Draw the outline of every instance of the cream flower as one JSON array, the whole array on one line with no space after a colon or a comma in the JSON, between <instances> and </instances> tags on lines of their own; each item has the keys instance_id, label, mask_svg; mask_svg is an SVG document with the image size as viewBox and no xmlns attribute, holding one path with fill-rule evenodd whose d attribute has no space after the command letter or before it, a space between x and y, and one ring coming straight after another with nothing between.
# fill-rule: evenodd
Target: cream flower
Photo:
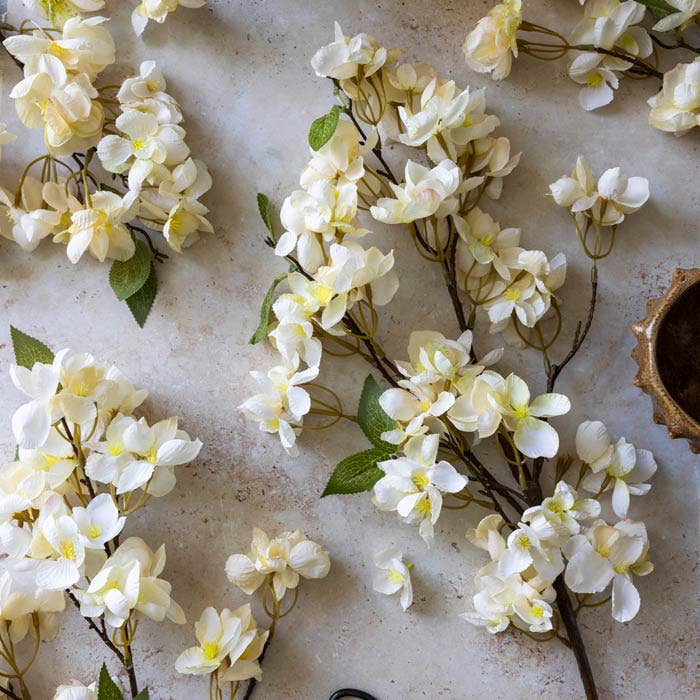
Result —
<instances>
[{"instance_id":1,"label":"cream flower","mask_svg":"<svg viewBox=\"0 0 700 700\"><path fill-rule=\"evenodd\" d=\"M574 169L571 176L564 176L549 185L550 192L556 204L571 210L572 213L579 213L590 209L598 201L599 196L596 190L596 183L584 155L579 155Z\"/></svg>"},{"instance_id":2,"label":"cream flower","mask_svg":"<svg viewBox=\"0 0 700 700\"><path fill-rule=\"evenodd\" d=\"M495 390L489 394L489 400L494 408L502 413L504 423L509 430L513 431L513 437L516 447L525 455L532 458L541 457L551 458L557 453L559 446L558 434L553 427L541 419L566 414L570 409L570 401L565 395L553 393L542 394L530 402L530 392L525 382L512 373L506 380L502 390Z\"/></svg>"},{"instance_id":3,"label":"cream flower","mask_svg":"<svg viewBox=\"0 0 700 700\"><path fill-rule=\"evenodd\" d=\"M351 38L345 36L339 24L335 22L334 27L335 35L333 43L323 47L316 52L311 60L311 65L319 77L329 77L341 80L355 78L360 68L364 77L368 77L375 73L387 62L392 63L398 56L398 50L388 50L380 46L375 38L366 34L359 34Z\"/></svg>"},{"instance_id":4,"label":"cream flower","mask_svg":"<svg viewBox=\"0 0 700 700\"><path fill-rule=\"evenodd\" d=\"M553 495L544 499L541 505L528 508L523 512L522 519L525 523L530 523L535 531L544 531L542 520L553 527L557 537L557 542L562 542L570 536L579 534L581 527L580 521L599 516L601 510L600 503L593 499L579 499L576 490L564 481L559 481L556 485Z\"/></svg>"},{"instance_id":5,"label":"cream flower","mask_svg":"<svg viewBox=\"0 0 700 700\"><path fill-rule=\"evenodd\" d=\"M463 48L466 61L468 66L475 71L485 73L492 73L493 80L501 80L509 75L513 57L518 55L516 34L521 22L521 0L507 0L492 8L486 17L480 19L475 28L467 35Z\"/></svg>"},{"instance_id":6,"label":"cream flower","mask_svg":"<svg viewBox=\"0 0 700 700\"><path fill-rule=\"evenodd\" d=\"M591 471L583 480L583 487L588 491L596 494L612 488L612 507L617 517L626 517L629 506L630 495L645 495L652 488L646 482L658 469L651 452L636 448L622 437L617 443L613 443L604 424L598 421L585 421L579 426L576 436L576 447L580 459L590 467Z\"/></svg>"},{"instance_id":7,"label":"cream flower","mask_svg":"<svg viewBox=\"0 0 700 700\"><path fill-rule=\"evenodd\" d=\"M510 268L515 266L514 255L520 252L519 245L521 232L519 228L502 228L490 215L475 206L463 217L454 214L453 220L460 238L457 251L459 268L465 275L472 274L481 278L491 266L504 280L511 280Z\"/></svg>"},{"instance_id":8,"label":"cream flower","mask_svg":"<svg viewBox=\"0 0 700 700\"><path fill-rule=\"evenodd\" d=\"M242 403L239 408L248 418L258 423L262 432L277 433L284 449L292 456L297 450L295 445L297 432L300 432L303 418L311 409L311 401L309 393L299 385L313 380L318 374L318 367L310 367L297 372L298 364L290 365L279 365L272 368L266 373L252 370L251 375L261 387L262 391Z\"/></svg>"},{"instance_id":9,"label":"cream flower","mask_svg":"<svg viewBox=\"0 0 700 700\"><path fill-rule=\"evenodd\" d=\"M110 494L103 493L98 495L88 503L87 507L73 507L72 512L72 517L87 546L94 548L100 548L113 539L122 531L126 518L119 516L119 511L115 505Z\"/></svg>"},{"instance_id":10,"label":"cream flower","mask_svg":"<svg viewBox=\"0 0 700 700\"><path fill-rule=\"evenodd\" d=\"M164 23L169 13L173 12L180 6L188 8L201 8L206 4L206 0L141 0L140 4L134 9L131 17L132 25L136 34L140 36L144 31L149 20L152 20L158 23Z\"/></svg>"},{"instance_id":11,"label":"cream flower","mask_svg":"<svg viewBox=\"0 0 700 700\"><path fill-rule=\"evenodd\" d=\"M64 82L55 84L50 75L42 72L27 77L15 85L10 94L15 101L17 113L24 125L30 128L43 128L45 141L50 153L55 156L68 155L78 151L84 151L96 144L102 132L104 114L102 106L97 99L98 94L86 74L68 76Z\"/></svg>"},{"instance_id":12,"label":"cream flower","mask_svg":"<svg viewBox=\"0 0 700 700\"><path fill-rule=\"evenodd\" d=\"M479 439L491 436L497 431L502 419L501 411L494 407L489 399L492 392L503 392L505 388L505 379L499 374L488 369L471 380L468 376L466 382L462 381L458 382L457 388L460 393L446 415L450 421L460 430L471 433L476 433Z\"/></svg>"},{"instance_id":13,"label":"cream flower","mask_svg":"<svg viewBox=\"0 0 700 700\"><path fill-rule=\"evenodd\" d=\"M680 134L700 125L700 56L691 63L686 64L680 63L674 68L664 74L662 90L656 95L649 99L648 103L652 108L649 115L649 123L656 128L666 132Z\"/></svg>"},{"instance_id":14,"label":"cream flower","mask_svg":"<svg viewBox=\"0 0 700 700\"><path fill-rule=\"evenodd\" d=\"M330 139L317 151L312 151L312 158L300 177L301 188L308 189L317 179L332 182L341 177L347 181L354 182L362 178L365 173L357 129L348 119L339 119L336 129Z\"/></svg>"},{"instance_id":15,"label":"cream flower","mask_svg":"<svg viewBox=\"0 0 700 700\"><path fill-rule=\"evenodd\" d=\"M444 159L456 160L458 155L469 142L487 135L497 128L500 122L497 117L485 114L485 89L481 88L472 92L468 88L458 94L454 81L442 83L435 77L426 87L421 96L420 111L413 113L406 107L399 106L398 111L405 133L399 134L399 140L407 145L418 146L426 144L429 157L435 162L440 162ZM437 136L441 136L443 146Z\"/></svg>"},{"instance_id":16,"label":"cream flower","mask_svg":"<svg viewBox=\"0 0 700 700\"><path fill-rule=\"evenodd\" d=\"M158 622L168 619L178 624L185 623L185 616L179 605L170 597L171 584L158 577L165 565L166 558L164 545L154 552L140 537L130 537L124 541L104 563L101 569L90 581L87 590L77 588L72 591L81 604L80 611L86 618L103 616L108 625L119 628L134 610Z\"/></svg>"},{"instance_id":17,"label":"cream flower","mask_svg":"<svg viewBox=\"0 0 700 700\"><path fill-rule=\"evenodd\" d=\"M115 47L112 37L106 28L102 26L107 20L104 16L85 19L73 16L64 23L62 37L54 40L47 34L38 30L28 34L22 34L8 38L3 42L8 51L25 65L25 76L43 72L50 75L54 83L60 85L65 83L69 73L86 75L92 82L103 69L115 62Z\"/></svg>"},{"instance_id":18,"label":"cream flower","mask_svg":"<svg viewBox=\"0 0 700 700\"><path fill-rule=\"evenodd\" d=\"M419 524L419 533L428 544L433 540L434 526L438 519L442 508L442 493L457 493L467 485L468 479L456 471L452 465L445 461L436 462L439 445L439 434L412 437L403 447L403 456L393 459L376 463L378 468L386 474L375 483L373 502L383 511L396 511L405 522Z\"/></svg>"},{"instance_id":19,"label":"cream flower","mask_svg":"<svg viewBox=\"0 0 700 700\"><path fill-rule=\"evenodd\" d=\"M104 0L53 0L51 3L46 0L22 0L23 3L32 13L45 18L52 22L55 26L60 28L68 20L74 17L81 12L92 12L102 9L105 5Z\"/></svg>"},{"instance_id":20,"label":"cream flower","mask_svg":"<svg viewBox=\"0 0 700 700\"><path fill-rule=\"evenodd\" d=\"M57 212L43 208L42 187L40 182L29 175L24 181L21 206L15 206L14 200L7 191L0 187L0 235L14 241L27 251L32 252L43 239L54 233L56 228L61 222L61 215Z\"/></svg>"},{"instance_id":21,"label":"cream flower","mask_svg":"<svg viewBox=\"0 0 700 700\"><path fill-rule=\"evenodd\" d=\"M239 645L245 649L255 637L255 631L247 631L243 629L241 618L225 608L219 613L212 607L208 607L203 612L200 618L195 624L195 634L200 646L187 648L178 658L175 663L176 670L182 674L201 675L210 674L218 669L232 650Z\"/></svg>"},{"instance_id":22,"label":"cream flower","mask_svg":"<svg viewBox=\"0 0 700 700\"><path fill-rule=\"evenodd\" d=\"M452 407L455 401L454 395L450 392L431 385L420 385L407 380L401 380L398 388L387 389L379 398L380 405L386 414L397 422L394 430L382 432L382 439L392 444L400 444L408 438L425 433L429 429L424 423L443 415Z\"/></svg>"},{"instance_id":23,"label":"cream flower","mask_svg":"<svg viewBox=\"0 0 700 700\"><path fill-rule=\"evenodd\" d=\"M85 470L89 477L101 483L109 483L115 485L117 495L140 489L146 489L152 496L163 496L170 492L175 484L174 468L195 460L203 445L199 439L191 440L188 435L177 428L177 418L173 417L149 426L145 418L138 419L118 414L107 427L105 440L97 443L88 457Z\"/></svg>"},{"instance_id":24,"label":"cream flower","mask_svg":"<svg viewBox=\"0 0 700 700\"><path fill-rule=\"evenodd\" d=\"M4 558L0 564L0 618L8 624L9 637L13 643L19 643L30 633L34 634L33 613L37 614L39 623L41 639L47 641L54 639L58 631L58 614L65 609L65 597L62 590L48 590L38 584L37 575L41 562L27 558L22 559Z\"/></svg>"},{"instance_id":25,"label":"cream flower","mask_svg":"<svg viewBox=\"0 0 700 700\"><path fill-rule=\"evenodd\" d=\"M71 216L71 224L66 230L55 235L54 242L67 242L67 254L72 263L76 263L88 249L102 263L106 258L123 261L133 257L135 246L131 234L125 225L135 217L136 197L129 192L123 197L109 191L96 191L91 196L91 200L85 208L74 211Z\"/></svg>"},{"instance_id":26,"label":"cream flower","mask_svg":"<svg viewBox=\"0 0 700 700\"><path fill-rule=\"evenodd\" d=\"M316 543L310 540L299 530L285 532L272 540L260 528L254 528L250 552L246 555L240 554L231 555L226 562L226 574L230 581L245 593L250 595L262 585L269 576L276 600L281 600L287 589L293 589L299 585L300 577L311 579L325 578L331 568L328 552Z\"/></svg>"},{"instance_id":27,"label":"cream flower","mask_svg":"<svg viewBox=\"0 0 700 700\"><path fill-rule=\"evenodd\" d=\"M455 195L460 185L461 177L459 166L447 159L430 169L408 159L405 170L405 182L400 185L391 184L396 199L384 198L378 199L376 205L370 208L372 216L379 221L390 224L407 223L436 214L439 218L452 214L457 205Z\"/></svg>"},{"instance_id":28,"label":"cream flower","mask_svg":"<svg viewBox=\"0 0 700 700\"><path fill-rule=\"evenodd\" d=\"M123 137L112 135L105 136L98 145L97 152L103 167L110 172L119 173L129 171L128 180L130 190L139 192L145 180L151 180L155 170L155 178L159 183L166 176L162 166L172 166L182 163L189 154L189 149L184 141L185 132L183 128L177 125L169 124L161 125L155 115L134 109L128 109L118 116L115 123L116 128L127 136Z\"/></svg>"},{"instance_id":29,"label":"cream flower","mask_svg":"<svg viewBox=\"0 0 700 700\"><path fill-rule=\"evenodd\" d=\"M642 27L633 27L644 19L645 6L632 0L593 0L584 5L584 17L573 30L570 41L574 44L588 44L611 51L616 45L635 56L645 57L651 54L652 49L650 37Z\"/></svg>"},{"instance_id":30,"label":"cream flower","mask_svg":"<svg viewBox=\"0 0 700 700\"><path fill-rule=\"evenodd\" d=\"M268 631L260 631L251 613L250 604L246 604L233 611L232 615L238 617L241 621L241 628L242 632L239 641L229 652L228 661L229 667L221 676L221 682L238 682L252 678L259 681L263 675L259 659L264 649L269 633Z\"/></svg>"},{"instance_id":31,"label":"cream flower","mask_svg":"<svg viewBox=\"0 0 700 700\"><path fill-rule=\"evenodd\" d=\"M568 71L571 78L575 82L584 86L580 91L578 96L579 102L583 109L590 111L611 103L614 95L613 90L618 88L619 82L614 67L616 59L606 55L595 52L585 52L577 56L570 65Z\"/></svg>"},{"instance_id":32,"label":"cream flower","mask_svg":"<svg viewBox=\"0 0 700 700\"><path fill-rule=\"evenodd\" d=\"M404 562L402 552L397 548L391 547L375 554L374 563L378 570L374 573L373 584L374 590L382 594L393 595L400 591L400 603L402 608L405 612L411 605L413 601L413 593L410 572L412 564Z\"/></svg>"},{"instance_id":33,"label":"cream flower","mask_svg":"<svg viewBox=\"0 0 700 700\"><path fill-rule=\"evenodd\" d=\"M60 685L56 690L53 700L97 700L98 696L96 686L96 681L87 686L75 680L67 684Z\"/></svg>"},{"instance_id":34,"label":"cream flower","mask_svg":"<svg viewBox=\"0 0 700 700\"><path fill-rule=\"evenodd\" d=\"M552 582L563 570L564 566L560 551L558 546L551 547L545 539L541 538L535 529L521 522L518 526L508 537L505 550L501 555L498 561L499 574L505 578L517 573L519 574L532 566L539 576L544 580Z\"/></svg>"},{"instance_id":35,"label":"cream flower","mask_svg":"<svg viewBox=\"0 0 700 700\"><path fill-rule=\"evenodd\" d=\"M647 558L648 542L645 524L626 520L611 526L599 519L585 533L572 537L564 546L562 550L568 561L565 573L565 582L573 592L590 594L604 591L612 580L612 614L614 619L620 622L627 622L635 617L640 607L639 593L632 582L632 574L643 576L652 572L653 565Z\"/></svg>"}]
</instances>

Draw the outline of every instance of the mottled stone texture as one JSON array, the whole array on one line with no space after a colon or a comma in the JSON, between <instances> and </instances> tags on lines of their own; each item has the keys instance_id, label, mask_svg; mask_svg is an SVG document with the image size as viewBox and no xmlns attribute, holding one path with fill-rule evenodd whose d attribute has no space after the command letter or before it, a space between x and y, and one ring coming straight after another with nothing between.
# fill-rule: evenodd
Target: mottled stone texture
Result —
<instances>
[{"instance_id":1,"label":"mottled stone texture","mask_svg":"<svg viewBox=\"0 0 700 700\"><path fill-rule=\"evenodd\" d=\"M492 637L457 618L473 592L473 573L486 559L463 538L483 512L445 511L432 550L394 516L377 512L366 496L318 499L334 463L367 444L358 429L346 427L304 435L299 459L288 459L274 438L262 435L234 409L254 389L247 370L266 368L274 360L271 350L247 345L263 294L283 266L265 246L254 193L265 190L277 204L294 186L307 157L307 126L332 103L330 84L315 77L308 62L316 46L330 41L335 18L348 34L367 30L389 46L403 46L409 58L429 61L462 85L487 86L489 107L503 119L501 130L523 154L521 165L506 179L503 199L486 207L506 226L521 226L526 246L567 253L571 271L561 294L568 335L586 308L588 268L566 214L545 198L548 183L572 168L578 153L585 152L596 172L613 165L650 179L652 200L621 227L614 255L600 265L600 312L580 356L561 378L560 389L572 397L572 412L555 423L569 449L577 422L590 417L605 420L613 432L655 452L660 465L650 496L632 501L631 515L647 521L656 571L639 582L643 607L634 622L614 624L608 608L586 612L581 619L602 698L699 698L697 636L698 457L652 422L650 400L632 385L631 324L645 315L644 300L665 290L674 266L698 266L698 133L678 140L648 128L645 99L656 91L656 83L624 81L613 104L594 115L581 111L564 62L545 63L522 57L506 83L494 84L464 67L460 48L466 31L490 5L474 0L395 1L211 0L205 10L179 10L163 25L150 25L140 42L127 24L133 0L107 0L121 68L135 68L143 58L157 59L183 108L192 152L208 162L216 185L206 199L216 232L160 268L161 291L145 330L139 330L108 288L107 267L87 259L73 267L61 247L45 242L32 256L0 240L0 429L3 458L13 458L10 415L21 399L9 381L9 322L57 347L87 350L116 364L152 393L146 406L152 418L178 414L185 429L205 442L198 463L179 469L177 489L130 520L126 530L168 550L167 577L192 622L206 605L237 606L247 599L228 584L222 570L228 554L246 548L254 524L271 531L299 527L331 549L334 566L328 580L304 584L297 611L280 625L258 692L259 699L321 699L345 684L363 687L385 700L408 698L570 698L582 694L572 654L556 641L541 645L511 633ZM458 333L440 274L417 257L404 230L375 226L374 244L394 251L403 285L395 301L382 312L380 338L400 358L412 327ZM50 698L58 681L93 680L103 659L116 671L108 651L93 639L83 619L69 610L58 641L45 647L28 679L40 700ZM204 681L177 677L172 665L178 652L193 641L192 628L143 621L135 647L138 676L157 700L207 696ZM399 544L415 564L415 605L404 615L397 602L371 590L372 553L388 544ZM368 369L359 361L327 362L321 380L341 391L351 410ZM577 2L527 2L529 20L569 28L580 12ZM36 136L5 148L0 183L12 186L24 159L42 146ZM538 357L507 349L501 369L523 371L536 388L544 385ZM3 54L0 117L21 134L8 93L20 75ZM493 347L497 340L486 337L478 347Z\"/></svg>"}]
</instances>

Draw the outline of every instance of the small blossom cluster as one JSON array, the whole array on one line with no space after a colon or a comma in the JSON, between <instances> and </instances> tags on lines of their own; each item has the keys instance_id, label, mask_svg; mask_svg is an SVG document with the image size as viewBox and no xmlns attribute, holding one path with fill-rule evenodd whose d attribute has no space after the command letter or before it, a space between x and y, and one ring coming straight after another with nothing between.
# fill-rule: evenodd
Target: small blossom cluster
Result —
<instances>
[{"instance_id":1,"label":"small blossom cluster","mask_svg":"<svg viewBox=\"0 0 700 700\"><path fill-rule=\"evenodd\" d=\"M130 196L139 195L139 212L148 219L149 228L161 231L171 248L179 252L196 241L199 231L212 233L213 229L205 217L209 210L198 200L211 188L212 181L205 163L190 158L190 150L185 142L186 132L180 124L183 118L179 105L173 97L166 92L166 82L162 73L153 60L141 63L138 75L125 79L117 94L121 112L115 121L115 127L120 134L111 134L103 137L97 146L97 154L103 167L108 171L126 177Z\"/></svg>"},{"instance_id":2,"label":"small blossom cluster","mask_svg":"<svg viewBox=\"0 0 700 700\"><path fill-rule=\"evenodd\" d=\"M115 61L115 47L112 37L103 25L108 20L103 17L82 18L77 16L69 18L63 25L60 36L56 38L41 29L25 34L10 37L3 42L9 53L24 64L24 78L10 92L22 123L29 128L42 128L49 153L54 156L64 156L93 147L101 137L104 120L104 109L93 82L104 69Z\"/></svg>"},{"instance_id":3,"label":"small blossom cluster","mask_svg":"<svg viewBox=\"0 0 700 700\"><path fill-rule=\"evenodd\" d=\"M544 419L568 413L570 401L562 394L544 394L532 400L526 382L512 373L506 378L486 367L500 358L501 350L486 355L478 365L471 360L471 332L467 331L454 342L435 331L417 331L411 334L409 345L409 362L398 362L397 366L405 378L398 381L398 387L388 389L378 398L382 409L395 423L394 429L383 433L382 440L398 446L399 457L376 464L386 474L374 484L374 502L381 510L396 511L404 521L418 524L421 536L429 543L433 538L434 526L440 514L443 494L462 492L469 480L446 461L437 461L440 437L448 432L450 427L471 435L477 440L494 435L499 429L512 436L513 444L527 457L552 457L558 452L559 440L556 430Z\"/></svg>"},{"instance_id":4,"label":"small blossom cluster","mask_svg":"<svg viewBox=\"0 0 700 700\"><path fill-rule=\"evenodd\" d=\"M176 101L167 93L164 77L153 61L144 61L137 76L125 79L114 99L92 85L101 72L115 61L115 47L102 16L85 19L68 8L68 15L59 22L54 5L49 15L62 29L40 28L28 33L22 31L4 41L5 48L24 66L24 79L10 92L21 120L29 128L43 128L48 154L31 162L21 177L15 197L0 186L0 234L32 252L47 237L65 245L68 258L75 264L87 251L99 260L127 261L134 256L136 246L131 226L139 216L147 229L161 232L170 247L178 252L195 241L199 233L213 231L205 216L209 210L198 200L211 188L212 180L204 163L191 158L181 125L182 114ZM95 149L105 170L121 175L129 190L122 195L112 185L103 186L89 167ZM15 139L0 124L0 146ZM57 158L75 154L78 169ZM44 162L40 180L33 176L30 168ZM102 137L106 126L118 132ZM115 120L116 102L120 112Z\"/></svg>"},{"instance_id":5,"label":"small blossom cluster","mask_svg":"<svg viewBox=\"0 0 700 700\"><path fill-rule=\"evenodd\" d=\"M147 392L136 388L116 367L101 365L90 355L60 351L51 364L36 362L31 370L21 366L11 367L12 382L29 398L12 416L12 428L18 446L16 460L0 468L0 552L3 556L0 577L0 614L12 631L15 642L21 640L30 631L44 640L55 636L58 624L56 614L65 608L64 593L68 591L86 617L100 617L113 628L121 628L133 613L159 621L167 618L179 623L185 622L181 608L172 600L170 583L159 577L165 565L165 549L161 546L155 553L140 537L129 537L118 544L127 517L151 497L169 492L175 484L174 467L196 458L202 444L178 429L175 417L149 427L144 418L137 419L132 413L145 400ZM110 488L100 493L97 484L104 484Z\"/></svg>"},{"instance_id":6,"label":"small blossom cluster","mask_svg":"<svg viewBox=\"0 0 700 700\"><path fill-rule=\"evenodd\" d=\"M520 248L520 228L502 228L490 215L475 207L464 216L454 218L459 237L456 256L459 283L479 312L488 318L491 334L502 333L505 340L511 345L522 346L533 328L550 314L555 292L564 284L567 268L566 257L560 253L549 259L543 251Z\"/></svg>"},{"instance_id":7,"label":"small blossom cluster","mask_svg":"<svg viewBox=\"0 0 700 700\"><path fill-rule=\"evenodd\" d=\"M644 20L646 8L633 0L595 0L584 4L584 16L572 31L571 40L574 44L587 45L619 53L634 60L647 58L653 53L652 41L646 29L639 24ZM634 65L632 61L593 50L579 53L569 66L569 75L573 81L584 86L579 93L579 103L586 110L593 110L610 103L619 84L619 76Z\"/></svg>"},{"instance_id":8,"label":"small blossom cluster","mask_svg":"<svg viewBox=\"0 0 700 700\"><path fill-rule=\"evenodd\" d=\"M589 220L598 226L616 227L625 219L625 215L636 212L650 197L648 179L641 177L627 177L619 167L608 169L600 177L596 183L589 166L584 157L580 155L571 176L563 176L550 185L550 193L556 204L568 209L576 221L580 231Z\"/></svg>"},{"instance_id":9,"label":"small blossom cluster","mask_svg":"<svg viewBox=\"0 0 700 700\"><path fill-rule=\"evenodd\" d=\"M226 562L225 571L229 580L247 595L252 595L263 585L263 606L274 625L281 616L280 604L287 590L298 588L301 578L316 579L324 578L330 570L329 553L315 542L308 540L301 531L285 532L272 539L260 528L255 528L249 554L232 554ZM214 674L218 687L228 683L236 684L249 679L260 680L262 673L259 660L274 630L264 631L259 629L251 613L251 604L246 604L233 611L225 608L219 612L213 607L206 608L194 628L199 645L187 649L178 657L175 666L179 673L193 675ZM288 614L294 605L294 601L283 614Z\"/></svg>"},{"instance_id":10,"label":"small blossom cluster","mask_svg":"<svg viewBox=\"0 0 700 700\"><path fill-rule=\"evenodd\" d=\"M333 135L323 147L313 152L311 160L301 176L300 183L304 189L295 191L284 202L279 216L285 230L277 242L275 251L278 256L292 256L302 268L288 273L286 280L290 291L279 296L271 307L276 320L267 335L280 354L283 363L266 372L251 372L263 391L242 404L240 408L266 432L278 433L285 450L294 453L296 437L311 406L311 397L303 385L317 378L322 354L320 335L327 334L341 336L346 333L346 315L354 306L370 299L376 307L387 303L393 298L398 286L392 251L385 255L376 247L365 248L357 240L369 232L360 226L358 219L359 201L367 184L358 130L348 121L341 118Z\"/></svg>"},{"instance_id":11,"label":"small blossom cluster","mask_svg":"<svg viewBox=\"0 0 700 700\"><path fill-rule=\"evenodd\" d=\"M582 86L577 99L584 110L594 110L610 103L623 75L662 77L655 67L646 61L653 53L653 41L648 29L644 27L646 5L632 0L581 0L583 15L566 40L561 34L522 20L520 0L508 0L495 6L468 35L463 46L467 65L475 71L492 74L493 80L501 80L509 75L513 58L518 56L518 31L538 34L544 37L538 42L530 43L527 38L523 39L522 50L537 57L550 58L553 53L573 51L577 54L568 66L570 79ZM696 57L692 63L679 63L664 73L662 90L647 101L650 106L649 124L663 131L680 134L700 125L700 59ZM700 4L695 0L674 0L657 9L667 13L650 28L657 32L674 31L678 38L686 28L696 24L700 18ZM667 48L695 48L681 40L678 44Z\"/></svg>"},{"instance_id":12,"label":"small blossom cluster","mask_svg":"<svg viewBox=\"0 0 700 700\"><path fill-rule=\"evenodd\" d=\"M491 561L476 574L477 591L473 598L473 609L464 614L465 619L494 633L504 630L511 624L531 632L547 632L553 628L553 582L562 572L567 586L572 592L587 597L604 592L612 582L612 615L619 623L633 619L640 607L640 596L633 582L633 575L642 576L650 574L654 567L648 558L649 542L644 524L627 518L630 494L643 495L651 488L645 481L656 472L656 464L650 452L638 449L623 439L613 443L605 426L598 421L584 421L576 432L576 449L583 466L579 482L594 497L580 498L576 489L563 480L558 482L552 495L544 499L541 505L526 509L516 527L504 538L504 520L497 514L488 516L466 535L472 543L490 553ZM600 518L601 510L600 495L612 488L612 511L620 520L612 526Z\"/></svg>"}]
</instances>

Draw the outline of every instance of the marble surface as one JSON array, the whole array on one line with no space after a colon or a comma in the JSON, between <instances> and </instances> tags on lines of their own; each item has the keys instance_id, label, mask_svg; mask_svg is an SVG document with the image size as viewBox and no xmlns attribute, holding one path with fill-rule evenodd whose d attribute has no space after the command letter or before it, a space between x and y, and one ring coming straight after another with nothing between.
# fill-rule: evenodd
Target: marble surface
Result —
<instances>
[{"instance_id":1,"label":"marble surface","mask_svg":"<svg viewBox=\"0 0 700 700\"><path fill-rule=\"evenodd\" d=\"M523 154L522 163L506 181L503 199L487 207L504 225L521 226L527 246L566 253L571 265L562 296L569 335L586 308L588 271L565 213L544 198L548 183L571 169L578 153L584 151L596 172L614 165L651 180L652 200L620 229L615 254L600 266L600 310L583 351L561 378L560 389L573 398L572 413L556 422L565 445L571 446L576 424L587 417L602 418L614 432L656 453L660 467L649 496L633 501L631 514L647 521L656 571L639 582L642 610L631 624L614 624L607 608L584 614L581 624L602 698L698 698L698 457L652 422L649 399L633 386L631 323L644 316L644 301L664 291L674 267L699 265L698 133L678 140L648 128L644 99L656 90L652 83L624 82L613 105L591 115L580 110L564 64L519 59L509 80L497 85L465 68L460 49L465 32L490 5L472 0L397 1L211 0L205 10L179 10L163 25L150 25L141 42L132 35L127 19L132 2L107 1L121 71L156 58L183 109L192 152L208 162L216 185L206 199L216 231L181 256L172 255L162 269L160 294L145 330L138 329L107 286L107 267L87 259L71 266L62 248L46 242L32 255L0 240L0 454L12 459L11 413L22 400L7 376L13 358L7 326L11 323L59 348L69 346L118 364L137 384L151 389L146 411L154 418L177 414L183 427L205 443L197 463L179 470L176 490L130 519L126 530L168 550L165 575L192 622L206 605L237 606L247 598L229 585L222 570L228 554L246 549L254 524L270 531L300 527L329 548L334 564L328 579L303 585L297 610L280 624L257 695L260 700L325 698L338 687L356 684L385 700L408 698L576 698L582 694L573 655L556 642L541 645L511 633L492 637L457 618L473 592L473 572L486 561L463 537L480 513L444 512L432 550L393 515L377 512L366 496L318 499L329 473L340 458L366 445L356 428L304 434L298 459L288 458L274 438L260 434L235 408L254 389L247 370L268 367L274 358L271 350L247 345L264 291L283 267L265 247L254 194L263 189L278 205L294 185L307 157L306 134L309 123L331 105L330 85L314 76L308 61L316 47L331 40L335 18L348 34L368 30L387 46L402 46L410 58L429 61L460 84L486 85L489 107L503 119L501 130ZM391 352L402 359L410 327L458 333L438 269L426 269L402 231L374 226L376 244L394 249L403 285L393 303L382 312L380 336ZM139 678L156 700L206 696L205 682L175 674L175 656L193 641L192 627L143 622L134 649ZM93 680L102 661L117 669L107 650L93 639L83 619L69 609L58 641L45 646L28 679L39 700L50 698L57 683L73 678ZM372 592L373 552L396 543L415 564L415 605L403 615L396 600ZM360 360L328 363L322 376L354 405L367 369ZM577 3L528 2L529 20L569 28L580 11ZM4 151L0 183L11 186L24 159L41 145L25 137ZM19 77L15 65L2 53L0 118L22 133L7 93ZM507 350L502 367L525 372L537 387L544 383L536 357Z\"/></svg>"}]
</instances>

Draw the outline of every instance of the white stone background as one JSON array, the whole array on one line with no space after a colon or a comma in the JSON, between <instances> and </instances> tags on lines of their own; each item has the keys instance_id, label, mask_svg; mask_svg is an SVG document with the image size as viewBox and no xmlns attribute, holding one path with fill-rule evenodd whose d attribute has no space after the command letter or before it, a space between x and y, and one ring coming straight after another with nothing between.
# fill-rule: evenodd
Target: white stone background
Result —
<instances>
[{"instance_id":1,"label":"white stone background","mask_svg":"<svg viewBox=\"0 0 700 700\"><path fill-rule=\"evenodd\" d=\"M560 379L560 388L572 398L572 413L556 421L564 446L571 447L576 424L589 416L605 420L613 432L655 452L660 466L650 496L633 500L631 514L647 521L656 571L638 582L643 603L633 623L613 623L608 607L584 613L581 623L602 698L698 698L698 457L652 422L649 399L633 386L631 323L643 317L645 300L663 293L674 267L698 265L698 133L678 140L650 129L644 100L656 91L656 83L624 81L612 105L592 114L581 111L563 61L544 63L522 56L506 83L497 84L466 69L460 52L464 35L491 3L474 1L212 0L201 10L180 9L163 25L150 25L141 41L133 36L127 19L134 2L108 0L107 8L118 49L118 67L106 73L123 77L145 58L157 59L183 109L192 153L208 162L216 185L206 198L215 232L160 268L160 293L145 329L140 331L107 286L107 266L86 258L73 267L61 248L46 241L31 255L5 240L0 241L0 425L3 458L12 459L11 413L23 400L7 376L13 357L7 326L13 324L59 348L69 346L118 364L137 384L151 389L146 412L153 419L173 415L205 444L197 463L179 469L177 489L128 520L126 531L167 547L166 575L192 623L207 605L235 607L248 599L228 583L222 570L228 554L246 550L255 524L271 532L299 527L328 547L334 564L328 579L303 585L297 610L282 622L265 663L258 699L326 698L336 688L354 684L383 698L576 698L582 694L573 655L556 641L542 645L510 632L494 638L458 619L473 592L473 574L486 560L463 536L483 513L451 511L440 517L435 547L427 549L412 528L373 508L367 496L318 498L335 463L367 444L355 427L304 434L298 459L288 458L274 438L260 434L235 408L254 388L247 370L267 368L275 358L269 348L247 346L264 292L283 267L265 246L254 193L266 190L277 205L293 189L307 157L306 133L311 120L327 110L332 100L329 84L315 77L308 62L315 48L330 41L335 18L348 34L367 30L385 45L405 48L408 59L429 61L460 85L487 86L488 107L502 118L501 130L523 154L521 165L506 180L502 199L485 207L506 226L521 226L527 246L566 253L571 265L562 297L568 335L586 310L588 269L566 214L543 197L549 183L571 169L579 152L585 152L596 172L620 164L626 172L650 179L652 200L620 228L615 253L600 266L600 309L584 349ZM458 334L439 271L419 260L404 230L374 226L378 246L394 250L402 286L394 302L382 312L380 340L401 359L411 329L431 328ZM57 683L73 678L91 682L103 660L116 673L117 664L72 608L64 615L59 639L44 646L27 680L40 700L50 698ZM205 680L179 677L172 666L178 653L193 642L192 627L143 621L134 647L138 676L156 699L206 697ZM403 614L396 600L372 592L372 553L390 544L400 545L414 564L415 605ZM0 115L23 139L4 149L0 183L13 187L21 166L42 144L18 124L8 92L20 75L3 52ZM321 378L354 404L368 369L359 361L327 362ZM577 2L527 2L527 19L559 28L571 28L581 12ZM537 356L508 349L500 369L523 371L535 387L544 384Z\"/></svg>"}]
</instances>

